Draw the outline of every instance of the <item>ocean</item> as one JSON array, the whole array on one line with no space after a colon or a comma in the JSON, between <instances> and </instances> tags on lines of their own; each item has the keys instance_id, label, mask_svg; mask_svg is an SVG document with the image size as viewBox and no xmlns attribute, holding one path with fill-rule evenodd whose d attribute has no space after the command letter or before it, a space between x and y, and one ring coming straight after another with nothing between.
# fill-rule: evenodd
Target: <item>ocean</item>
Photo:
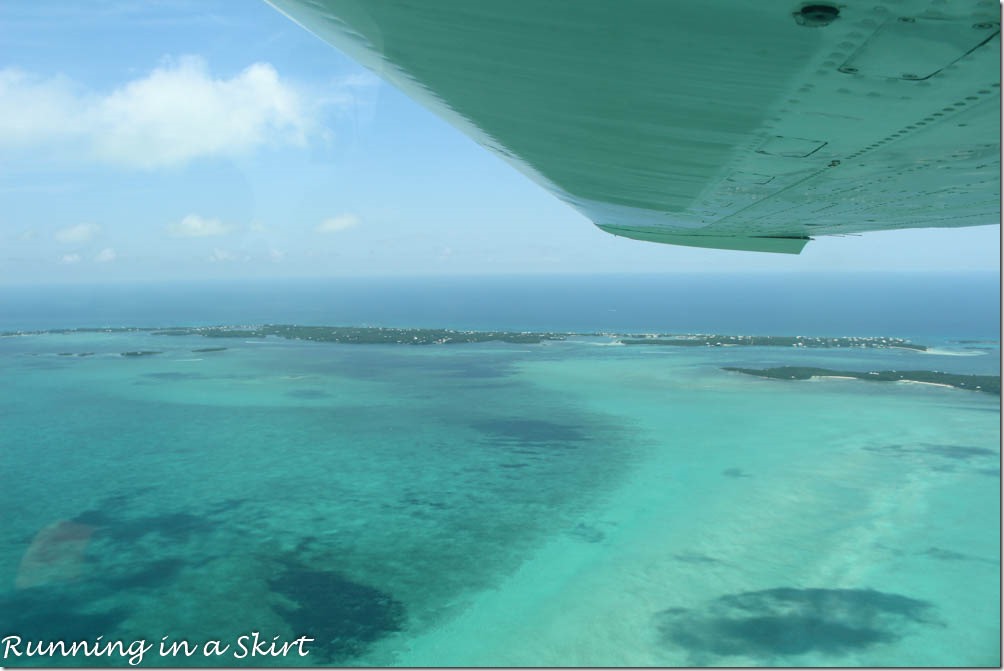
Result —
<instances>
[{"instance_id":1,"label":"ocean","mask_svg":"<svg viewBox=\"0 0 1004 671\"><path fill-rule=\"evenodd\" d=\"M254 322L525 330L605 330L827 335L898 334L953 337L961 333L988 336L999 333L1000 315L999 273L873 273L833 274L691 274L575 276L515 276L404 278L346 278L326 280L266 280L49 286L0 287L0 330L93 326L192 325Z\"/></svg>"},{"instance_id":2,"label":"ocean","mask_svg":"<svg viewBox=\"0 0 1004 671\"><path fill-rule=\"evenodd\" d=\"M970 375L1000 381L1000 298L998 274L684 275L346 279L0 288L0 473L0 649L3 666L991 666L1000 665L1000 395L952 385ZM255 335L260 324L402 328L420 339L430 329L544 333L552 338L426 345L325 342ZM623 344L629 335L716 334L704 344ZM854 379L880 370L944 375L945 383ZM792 346L786 337L864 339L870 346ZM795 380L760 373L781 367L830 371ZM777 336L776 344L742 344L738 336ZM210 326L244 327L227 335L198 329Z\"/></svg>"}]
</instances>

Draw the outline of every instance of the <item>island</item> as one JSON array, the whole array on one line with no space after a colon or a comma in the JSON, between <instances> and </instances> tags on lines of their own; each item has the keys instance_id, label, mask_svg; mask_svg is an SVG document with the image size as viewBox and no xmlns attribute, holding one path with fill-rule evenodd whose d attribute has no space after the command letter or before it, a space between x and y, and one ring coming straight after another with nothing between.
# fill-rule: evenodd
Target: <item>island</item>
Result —
<instances>
[{"instance_id":1,"label":"island","mask_svg":"<svg viewBox=\"0 0 1004 671\"><path fill-rule=\"evenodd\" d=\"M220 327L175 327L164 329L151 330L151 335L176 336L195 335L210 338L259 338L276 337L291 340L356 344L398 344L419 345L472 343L493 341L522 344L537 344L546 340L563 340L574 334L496 331L464 331L445 329L368 327L275 325Z\"/></svg>"},{"instance_id":2,"label":"island","mask_svg":"<svg viewBox=\"0 0 1004 671\"><path fill-rule=\"evenodd\" d=\"M757 347L902 349L919 352L932 351L925 345L913 343L903 338L875 336L843 336L839 337L683 334L622 334L610 332L557 332L456 330L452 329L264 324L260 325L142 327L96 327L64 328L35 331L9 331L0 333L0 337L87 333L146 333L157 336L175 337L190 336L219 339L243 339L262 340L270 338L324 343L392 345L447 345L495 342L518 344L540 344L550 341L564 341L573 338L601 338L630 347ZM860 372L801 366L759 368L723 367L725 371L779 380L806 380L814 378L848 378L872 382L897 382L929 384L1000 395L1000 376L960 374L926 370L899 371L893 370ZM119 353L124 357L143 357L162 354L162 351L140 350ZM228 349L225 345L189 349L196 353L224 352ZM59 356L91 356L93 352L59 352Z\"/></svg>"},{"instance_id":3,"label":"island","mask_svg":"<svg viewBox=\"0 0 1004 671\"><path fill-rule=\"evenodd\" d=\"M752 346L811 348L902 348L920 351L928 351L928 346L911 343L904 338L884 337L837 337L791 336L723 335L698 335L654 336L623 338L619 341L626 345L670 346L681 347L705 347Z\"/></svg>"},{"instance_id":4,"label":"island","mask_svg":"<svg viewBox=\"0 0 1004 671\"><path fill-rule=\"evenodd\" d=\"M850 378L872 382L909 382L930 384L981 392L1000 396L1000 376L958 374L935 371L871 371L867 372L847 371L813 367L783 366L760 369L733 367L723 367L722 370L778 380L807 380L815 378Z\"/></svg>"},{"instance_id":5,"label":"island","mask_svg":"<svg viewBox=\"0 0 1004 671\"><path fill-rule=\"evenodd\" d=\"M611 332L555 332L458 330L437 328L414 328L264 324L260 325L141 327L97 327L63 328L35 331L14 331L0 332L0 337L85 333L133 333L144 332L160 336L199 336L209 338L263 339L270 337L293 340L355 344L397 344L420 345L478 343L493 341L518 344L537 344L547 341L560 341L575 337L603 337L627 346L716 347L870 348L896 348L924 352L930 349L925 345L917 344L903 338L875 336L850 336L832 337L808 336L679 334L656 333L646 334L623 334ZM224 351L226 347L210 347L191 350L195 352Z\"/></svg>"}]
</instances>

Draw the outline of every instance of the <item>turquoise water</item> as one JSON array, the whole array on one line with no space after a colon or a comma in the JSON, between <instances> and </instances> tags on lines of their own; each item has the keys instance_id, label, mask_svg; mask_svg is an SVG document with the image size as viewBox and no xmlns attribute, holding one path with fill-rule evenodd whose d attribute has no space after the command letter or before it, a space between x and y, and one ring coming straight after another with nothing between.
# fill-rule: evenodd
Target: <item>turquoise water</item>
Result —
<instances>
[{"instance_id":1,"label":"turquoise water","mask_svg":"<svg viewBox=\"0 0 1004 671\"><path fill-rule=\"evenodd\" d=\"M599 336L533 345L481 344L422 347L167 337L144 333L46 334L0 338L0 394L3 526L0 538L0 636L15 634L26 640L219 641L232 647L221 657L145 655L144 666L450 665L998 665L999 639L1000 397L931 385L831 379L789 382L722 372L722 366L806 365L852 370L927 370L999 375L999 345L958 341L996 334L961 329L916 341L937 346L933 354L904 350L802 350L782 348L631 348ZM282 642L311 636L307 656L234 658L239 637L253 633ZM126 665L126 657L8 657L2 665ZM858 326L839 335L907 335ZM66 317L37 304L36 312L67 327ZM190 317L176 302L163 324ZM146 350L158 355L122 357L121 352Z\"/></svg>"}]
</instances>

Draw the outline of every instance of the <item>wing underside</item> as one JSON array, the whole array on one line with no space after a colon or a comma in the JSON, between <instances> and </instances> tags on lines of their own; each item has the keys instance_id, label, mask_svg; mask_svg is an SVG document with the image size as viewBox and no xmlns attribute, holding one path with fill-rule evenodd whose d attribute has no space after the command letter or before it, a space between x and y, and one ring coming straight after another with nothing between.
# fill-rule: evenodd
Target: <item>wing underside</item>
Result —
<instances>
[{"instance_id":1,"label":"wing underside","mask_svg":"<svg viewBox=\"0 0 1004 671\"><path fill-rule=\"evenodd\" d=\"M971 226L1000 223L1000 110L999 9L996 2L858 1L816 6L773 0L509 0L502 2L455 0L269 0L281 11L418 100L613 234L650 241L705 247L798 253L811 236L903 228Z\"/></svg>"}]
</instances>

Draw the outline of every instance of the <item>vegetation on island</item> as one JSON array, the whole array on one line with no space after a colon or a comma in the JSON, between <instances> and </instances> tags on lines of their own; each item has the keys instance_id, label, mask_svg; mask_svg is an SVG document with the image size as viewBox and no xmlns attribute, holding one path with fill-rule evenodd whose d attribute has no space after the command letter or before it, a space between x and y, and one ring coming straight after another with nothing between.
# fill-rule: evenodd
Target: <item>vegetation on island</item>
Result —
<instances>
[{"instance_id":1,"label":"vegetation on island","mask_svg":"<svg viewBox=\"0 0 1004 671\"><path fill-rule=\"evenodd\" d=\"M920 351L927 351L927 346L914 344L902 338L880 337L826 337L804 336L754 336L732 335L687 335L670 337L656 336L649 336L641 338L625 338L620 341L626 345L652 345L686 347L705 346L714 347L737 346L764 346L814 348L846 348L850 347L863 348L905 348Z\"/></svg>"},{"instance_id":2,"label":"vegetation on island","mask_svg":"<svg viewBox=\"0 0 1004 671\"><path fill-rule=\"evenodd\" d=\"M845 371L813 367L784 366L760 369L733 367L724 367L723 370L772 379L789 380L806 380L816 377L843 377L874 382L895 382L900 381L917 382L942 385L962 389L1000 395L1000 376L959 374L934 371L871 371L867 372Z\"/></svg>"},{"instance_id":3,"label":"vegetation on island","mask_svg":"<svg viewBox=\"0 0 1004 671\"><path fill-rule=\"evenodd\" d=\"M293 340L358 344L403 344L416 345L468 343L498 341L507 343L534 344L547 340L563 340L570 334L498 331L461 331L446 329L310 326L282 325L264 325L251 327L187 327L153 330L151 334L173 336L196 335L211 338L264 338L270 336Z\"/></svg>"}]
</instances>

